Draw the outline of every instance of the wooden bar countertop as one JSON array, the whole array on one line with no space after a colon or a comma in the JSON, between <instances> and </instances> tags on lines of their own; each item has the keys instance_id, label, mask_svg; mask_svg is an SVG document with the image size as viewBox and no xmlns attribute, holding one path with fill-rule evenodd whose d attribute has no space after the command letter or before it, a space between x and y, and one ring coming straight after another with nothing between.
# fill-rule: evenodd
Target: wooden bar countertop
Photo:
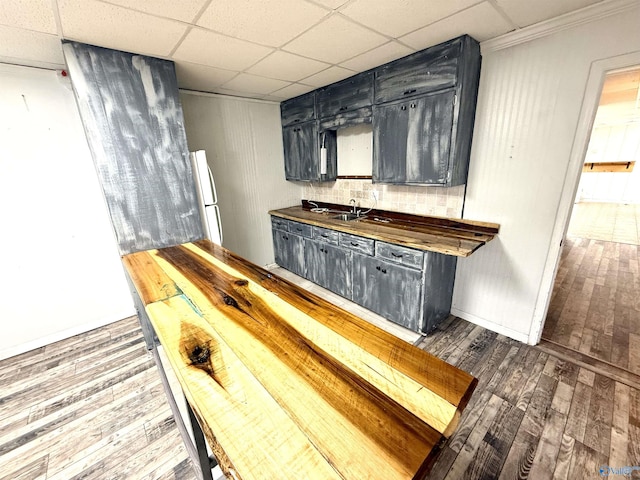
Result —
<instances>
[{"instance_id":1,"label":"wooden bar countertop","mask_svg":"<svg viewBox=\"0 0 640 480\"><path fill-rule=\"evenodd\" d=\"M270 211L270 215L373 239L392 243L425 251L432 251L448 255L467 257L498 235L500 225L494 223L399 213L379 210L373 210L361 219L349 221L338 220L334 218L340 211L348 211L346 206L318 203L318 205L330 208L329 212L319 213L311 211L308 201L303 201L303 206L296 206Z\"/></svg>"},{"instance_id":2,"label":"wooden bar countertop","mask_svg":"<svg viewBox=\"0 0 640 480\"><path fill-rule=\"evenodd\" d=\"M172 247L129 254L122 258L182 387L226 476L235 479L316 479L320 480L417 479L425 477L443 440L453 432L477 382L470 374L458 369L207 240Z\"/></svg>"}]
</instances>

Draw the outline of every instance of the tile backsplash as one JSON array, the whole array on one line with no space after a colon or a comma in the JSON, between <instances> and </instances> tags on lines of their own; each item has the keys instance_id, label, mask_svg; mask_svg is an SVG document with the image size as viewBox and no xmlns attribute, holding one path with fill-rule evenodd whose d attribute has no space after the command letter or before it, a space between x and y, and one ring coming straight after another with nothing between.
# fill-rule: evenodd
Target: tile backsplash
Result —
<instances>
[{"instance_id":1,"label":"tile backsplash","mask_svg":"<svg viewBox=\"0 0 640 480\"><path fill-rule=\"evenodd\" d=\"M371 192L378 191L378 200L375 208L406 213L461 218L464 200L465 186L445 188L440 187L404 186L374 184L369 180L338 179L334 182L306 184L303 190L303 199L348 205L351 198L355 198L360 208L367 209L374 206L374 199Z\"/></svg>"}]
</instances>

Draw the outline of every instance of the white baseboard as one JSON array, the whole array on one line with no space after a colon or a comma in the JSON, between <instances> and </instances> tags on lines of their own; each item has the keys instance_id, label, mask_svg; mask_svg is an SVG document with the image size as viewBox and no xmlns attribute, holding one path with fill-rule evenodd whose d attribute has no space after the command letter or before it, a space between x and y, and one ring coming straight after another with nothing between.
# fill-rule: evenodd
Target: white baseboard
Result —
<instances>
[{"instance_id":1,"label":"white baseboard","mask_svg":"<svg viewBox=\"0 0 640 480\"><path fill-rule=\"evenodd\" d=\"M33 340L25 343L0 350L0 361L56 342L62 340L90 331L135 315L136 315L135 309L128 309L119 314L110 316L90 323L83 324Z\"/></svg>"},{"instance_id":2,"label":"white baseboard","mask_svg":"<svg viewBox=\"0 0 640 480\"><path fill-rule=\"evenodd\" d=\"M460 318L487 329L524 343L529 343L529 337L527 334L513 330L476 316L459 310L455 308L451 308L451 314L452 314Z\"/></svg>"}]
</instances>

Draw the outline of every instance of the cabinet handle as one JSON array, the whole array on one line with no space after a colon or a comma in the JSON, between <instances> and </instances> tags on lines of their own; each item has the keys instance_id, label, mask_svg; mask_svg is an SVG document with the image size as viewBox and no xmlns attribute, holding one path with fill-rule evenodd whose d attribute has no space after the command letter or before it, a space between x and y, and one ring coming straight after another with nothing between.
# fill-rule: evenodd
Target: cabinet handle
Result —
<instances>
[{"instance_id":1,"label":"cabinet handle","mask_svg":"<svg viewBox=\"0 0 640 480\"><path fill-rule=\"evenodd\" d=\"M295 118L294 123L300 122L300 119L296 119Z\"/></svg>"},{"instance_id":2,"label":"cabinet handle","mask_svg":"<svg viewBox=\"0 0 640 480\"><path fill-rule=\"evenodd\" d=\"M416 91L416 89L409 89L411 90L407 90L403 92L404 95L408 95L412 93L415 93Z\"/></svg>"},{"instance_id":3,"label":"cabinet handle","mask_svg":"<svg viewBox=\"0 0 640 480\"><path fill-rule=\"evenodd\" d=\"M319 251L324 252L324 249L322 248L319 249L321 250Z\"/></svg>"},{"instance_id":4,"label":"cabinet handle","mask_svg":"<svg viewBox=\"0 0 640 480\"><path fill-rule=\"evenodd\" d=\"M397 254L393 252L391 252L391 255L394 257L398 258L402 258L404 256L401 254Z\"/></svg>"},{"instance_id":5,"label":"cabinet handle","mask_svg":"<svg viewBox=\"0 0 640 480\"><path fill-rule=\"evenodd\" d=\"M376 266L376 270L380 271L381 269L381 267L380 266Z\"/></svg>"},{"instance_id":6,"label":"cabinet handle","mask_svg":"<svg viewBox=\"0 0 640 480\"><path fill-rule=\"evenodd\" d=\"M402 111L406 110L406 105L402 105L401 108L401 110L404 110Z\"/></svg>"},{"instance_id":7,"label":"cabinet handle","mask_svg":"<svg viewBox=\"0 0 640 480\"><path fill-rule=\"evenodd\" d=\"M382 273L385 274L387 273L387 270L383 268L382 270L381 268Z\"/></svg>"},{"instance_id":8,"label":"cabinet handle","mask_svg":"<svg viewBox=\"0 0 640 480\"><path fill-rule=\"evenodd\" d=\"M411 108L415 108L416 106L416 104L415 103L411 103Z\"/></svg>"},{"instance_id":9,"label":"cabinet handle","mask_svg":"<svg viewBox=\"0 0 640 480\"><path fill-rule=\"evenodd\" d=\"M327 238L328 238L328 235L326 234L321 234L322 237Z\"/></svg>"},{"instance_id":10,"label":"cabinet handle","mask_svg":"<svg viewBox=\"0 0 640 480\"><path fill-rule=\"evenodd\" d=\"M351 242L349 243L353 246L357 246L360 244L352 242Z\"/></svg>"},{"instance_id":11,"label":"cabinet handle","mask_svg":"<svg viewBox=\"0 0 640 480\"><path fill-rule=\"evenodd\" d=\"M288 240L288 236L284 235L282 235L282 238L286 240Z\"/></svg>"},{"instance_id":12,"label":"cabinet handle","mask_svg":"<svg viewBox=\"0 0 640 480\"><path fill-rule=\"evenodd\" d=\"M343 111L347 110L348 107L347 106L343 106L339 108L339 111Z\"/></svg>"},{"instance_id":13,"label":"cabinet handle","mask_svg":"<svg viewBox=\"0 0 640 480\"><path fill-rule=\"evenodd\" d=\"M296 227L297 232L298 231L302 231L302 228L300 227Z\"/></svg>"}]
</instances>

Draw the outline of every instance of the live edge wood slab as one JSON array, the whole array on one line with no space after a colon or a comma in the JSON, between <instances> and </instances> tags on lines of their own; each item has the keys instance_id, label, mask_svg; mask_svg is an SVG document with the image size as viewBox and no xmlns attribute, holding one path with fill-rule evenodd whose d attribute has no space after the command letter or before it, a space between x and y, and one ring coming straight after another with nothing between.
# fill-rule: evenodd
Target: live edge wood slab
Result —
<instances>
[{"instance_id":1,"label":"live edge wood slab","mask_svg":"<svg viewBox=\"0 0 640 480\"><path fill-rule=\"evenodd\" d=\"M340 211L348 211L347 206L317 202L318 206L332 209L326 213L318 213L311 211L309 202L304 200L302 206L296 206L270 211L270 215L369 238L427 251L462 257L467 257L498 235L500 224L468 220L407 214L380 210L372 210L363 219L352 221L344 221L333 218Z\"/></svg>"},{"instance_id":2,"label":"live edge wood slab","mask_svg":"<svg viewBox=\"0 0 640 480\"><path fill-rule=\"evenodd\" d=\"M129 254L122 258L185 393L226 476L235 479L356 479L424 479L443 440L453 432L477 382L472 376L411 345L213 243L205 240L178 246Z\"/></svg>"}]
</instances>

